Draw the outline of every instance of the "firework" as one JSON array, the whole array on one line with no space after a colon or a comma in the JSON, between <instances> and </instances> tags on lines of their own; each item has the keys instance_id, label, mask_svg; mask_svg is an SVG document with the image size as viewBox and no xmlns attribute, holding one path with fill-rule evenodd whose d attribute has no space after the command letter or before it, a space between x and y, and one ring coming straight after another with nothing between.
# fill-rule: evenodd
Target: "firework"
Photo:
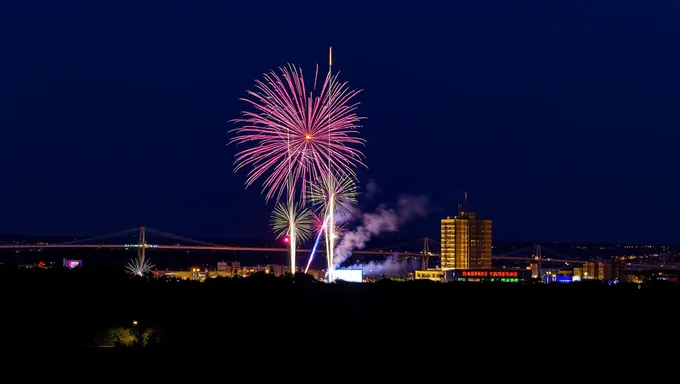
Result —
<instances>
[{"instance_id":1,"label":"firework","mask_svg":"<svg viewBox=\"0 0 680 384\"><path fill-rule=\"evenodd\" d=\"M317 234L313 247L310 253L308 261L304 272L307 273L310 267L315 255L321 237L326 231L328 222L331 217L332 216L328 215L323 219L315 213L312 213L313 219L313 225ZM335 224L335 237L338 238L342 232L344 232L346 228L345 224ZM328 245L328 240L326 240L326 244Z\"/></svg>"},{"instance_id":2,"label":"firework","mask_svg":"<svg viewBox=\"0 0 680 384\"><path fill-rule=\"evenodd\" d=\"M328 215L323 218L316 213L312 212L312 218L314 231L317 235L312 249L310 253L308 261L304 272L307 273L310 267L315 255L316 251L318 247L321 236L325 233L329 220L332 216ZM346 231L346 224L342 223L340 224L336 223L334 227L335 231L334 236L336 239L340 237L342 233ZM329 240L327 237L325 242L327 247L329 246ZM350 206L347 212L351 212L351 208ZM331 257L327 253L327 258Z\"/></svg>"},{"instance_id":3,"label":"firework","mask_svg":"<svg viewBox=\"0 0 680 384\"><path fill-rule=\"evenodd\" d=\"M263 178L263 192L268 200L273 198L280 199L286 189L300 192L303 202L309 182L330 171L344 175L354 175L355 166L363 165L361 151L355 147L365 142L358 135L358 123L362 119L355 114L359 103L352 102L360 91L351 89L347 83L338 83L337 76L329 71L321 85L317 87L318 67L311 87L306 86L302 70L292 65L280 68L280 74L274 71L264 75L264 79L256 81L255 90L247 92L250 98L243 98L255 111L242 111L242 117L233 121L242 126L232 131L236 134L229 143L251 145L236 154L235 171L250 167L245 185L249 186Z\"/></svg>"},{"instance_id":4,"label":"firework","mask_svg":"<svg viewBox=\"0 0 680 384\"><path fill-rule=\"evenodd\" d=\"M151 263L150 259L140 258L132 258L128 263L125 268L128 273L135 276L143 276L148 273L152 272L153 268L155 268L155 265Z\"/></svg>"},{"instance_id":5,"label":"firework","mask_svg":"<svg viewBox=\"0 0 680 384\"><path fill-rule=\"evenodd\" d=\"M357 188L353 178L349 176L339 176L329 172L321 176L319 182L311 185L310 192L310 200L315 207L322 212L322 214L325 218L323 226L327 225L325 236L327 263L329 277L329 281L333 281L334 253L334 244L339 235L340 229L336 222L335 218L338 213L349 213L357 203Z\"/></svg>"},{"instance_id":6,"label":"firework","mask_svg":"<svg viewBox=\"0 0 680 384\"><path fill-rule=\"evenodd\" d=\"M248 91L249 98L241 99L252 107L254 111L244 111L239 119L233 121L241 126L236 129L230 143L250 145L236 154L235 170L250 167L246 182L247 187L262 178L262 190L267 201L273 198L280 200L283 192L287 190L288 218L287 228L290 233L290 257L291 271L295 271L296 231L294 206L298 190L303 204L309 181L328 173L336 173L352 176L357 165L362 165L363 153L354 147L364 143L358 136L357 125L361 119L355 114L358 104L353 101L359 91L351 89L347 83L339 83L330 68L322 84L317 88L318 66L311 86L306 85L302 70L293 65L279 68L279 73L272 71L256 82L254 91Z\"/></svg>"},{"instance_id":7,"label":"firework","mask_svg":"<svg viewBox=\"0 0 680 384\"><path fill-rule=\"evenodd\" d=\"M272 228L275 233L277 239L287 235L295 238L301 241L306 241L312 238L313 233L312 229L313 217L312 213L308 209L300 208L296 202L290 208L287 204L277 203L272 214L271 223Z\"/></svg>"},{"instance_id":8,"label":"firework","mask_svg":"<svg viewBox=\"0 0 680 384\"><path fill-rule=\"evenodd\" d=\"M304 271L305 275L308 272L319 244L320 239L325 229L329 216L327 216L326 219L321 221L317 232L318 232L317 236L312 249L309 256L308 262ZM315 225L318 218L319 220L318 216L314 215Z\"/></svg>"},{"instance_id":9,"label":"firework","mask_svg":"<svg viewBox=\"0 0 680 384\"><path fill-rule=\"evenodd\" d=\"M334 214L351 212L357 203L357 199L358 191L354 179L348 176L338 176L328 173L321 176L318 183L310 184L309 200L316 209L325 213L328 212L330 199L335 199L334 210Z\"/></svg>"}]
</instances>

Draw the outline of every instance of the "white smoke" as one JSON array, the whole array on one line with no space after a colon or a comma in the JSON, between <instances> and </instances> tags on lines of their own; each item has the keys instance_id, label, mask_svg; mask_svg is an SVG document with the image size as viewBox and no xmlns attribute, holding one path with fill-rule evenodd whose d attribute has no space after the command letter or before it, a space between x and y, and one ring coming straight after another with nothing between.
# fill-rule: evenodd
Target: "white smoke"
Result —
<instances>
[{"instance_id":1,"label":"white smoke","mask_svg":"<svg viewBox=\"0 0 680 384\"><path fill-rule=\"evenodd\" d=\"M397 209L388 209L383 205L379 206L375 212L370 213L366 213L361 216L361 223L354 231L350 231L344 234L335 250L334 265L338 266L350 256L353 250L363 249L368 241L375 236L384 233L396 232L400 226L409 221L416 218L425 216L427 212L428 201L425 196L403 196L399 198Z\"/></svg>"},{"instance_id":2,"label":"white smoke","mask_svg":"<svg viewBox=\"0 0 680 384\"><path fill-rule=\"evenodd\" d=\"M361 214L359 210L353 206L346 210L342 210L335 215L335 221L336 225L341 225L350 223L360 218Z\"/></svg>"},{"instance_id":3,"label":"white smoke","mask_svg":"<svg viewBox=\"0 0 680 384\"><path fill-rule=\"evenodd\" d=\"M372 261L368 263L360 264L356 264L342 269L363 269L363 276L379 276L383 275L392 276L397 276L406 274L420 268L421 262L415 259L408 259L400 261L395 258L388 258L387 260L378 262Z\"/></svg>"}]
</instances>

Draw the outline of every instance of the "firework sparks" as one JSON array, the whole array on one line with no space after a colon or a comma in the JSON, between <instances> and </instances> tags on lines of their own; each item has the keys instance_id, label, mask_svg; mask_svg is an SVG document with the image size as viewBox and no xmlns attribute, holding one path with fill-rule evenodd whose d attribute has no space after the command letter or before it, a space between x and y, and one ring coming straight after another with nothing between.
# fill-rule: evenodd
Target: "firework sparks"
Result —
<instances>
[{"instance_id":1,"label":"firework sparks","mask_svg":"<svg viewBox=\"0 0 680 384\"><path fill-rule=\"evenodd\" d=\"M334 247L335 241L338 237L341 229L336 223L335 216L339 213L349 213L357 203L357 198L358 192L353 178L349 176L337 176L329 172L321 176L319 183L311 185L310 194L310 200L326 219L324 219L325 233L326 252L329 281L333 281L334 253Z\"/></svg>"},{"instance_id":2,"label":"firework sparks","mask_svg":"<svg viewBox=\"0 0 680 384\"><path fill-rule=\"evenodd\" d=\"M329 209L331 199L334 199L334 213L337 214L343 212L350 212L357 203L357 199L358 191L353 178L348 176L337 176L328 173L320 176L320 182L311 184L310 187L310 201L318 210L322 211L325 216Z\"/></svg>"},{"instance_id":3,"label":"firework sparks","mask_svg":"<svg viewBox=\"0 0 680 384\"><path fill-rule=\"evenodd\" d=\"M329 220L329 215L323 218L315 213L312 213L312 223L313 221L312 227L315 233L317 233L325 231ZM335 237L338 238L346 231L348 227L346 223L336 223L334 227L335 229Z\"/></svg>"},{"instance_id":4,"label":"firework sparks","mask_svg":"<svg viewBox=\"0 0 680 384\"><path fill-rule=\"evenodd\" d=\"M125 268L128 273L135 276L143 276L148 273L152 272L153 268L156 266L150 262L150 259L144 258L132 258L128 263Z\"/></svg>"},{"instance_id":5,"label":"firework sparks","mask_svg":"<svg viewBox=\"0 0 680 384\"><path fill-rule=\"evenodd\" d=\"M280 68L280 74L274 71L264 75L264 79L256 81L255 90L247 92L250 98L243 98L255 111L242 111L242 117L233 121L242 126L232 131L236 134L229 143L250 144L249 148L236 153L235 172L245 167L251 168L245 185L249 186L259 179L263 179L263 192L268 200L275 198L279 200L286 189L299 190L303 201L310 181L330 171L344 175L353 175L357 165L362 165L363 154L356 146L365 143L358 135L358 124L361 118L356 115L358 104L353 101L359 91L351 89L347 83L337 83L337 76L329 72L321 85L317 88L318 66L311 88L306 86L302 71L297 66L290 65Z\"/></svg>"},{"instance_id":6,"label":"firework sparks","mask_svg":"<svg viewBox=\"0 0 680 384\"><path fill-rule=\"evenodd\" d=\"M312 227L313 219L312 213L307 209L299 207L295 202L290 210L289 204L277 203L272 214L271 223L272 227L277 239L287 235L293 237L298 240L303 241L309 240L313 235ZM291 228L293 229L293 233L291 233Z\"/></svg>"}]
</instances>

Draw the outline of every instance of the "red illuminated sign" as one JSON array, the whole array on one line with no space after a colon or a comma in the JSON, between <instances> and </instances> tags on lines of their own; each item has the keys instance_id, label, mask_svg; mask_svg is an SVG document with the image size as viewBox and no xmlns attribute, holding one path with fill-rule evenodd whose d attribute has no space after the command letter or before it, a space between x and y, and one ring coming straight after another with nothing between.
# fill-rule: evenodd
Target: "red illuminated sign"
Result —
<instances>
[{"instance_id":1,"label":"red illuminated sign","mask_svg":"<svg viewBox=\"0 0 680 384\"><path fill-rule=\"evenodd\" d=\"M462 277L518 277L518 271L462 271Z\"/></svg>"},{"instance_id":2,"label":"red illuminated sign","mask_svg":"<svg viewBox=\"0 0 680 384\"><path fill-rule=\"evenodd\" d=\"M488 271L462 271L462 276L465 277L487 277L488 275Z\"/></svg>"},{"instance_id":3,"label":"red illuminated sign","mask_svg":"<svg viewBox=\"0 0 680 384\"><path fill-rule=\"evenodd\" d=\"M491 271L490 274L490 276L495 277L518 277L518 272L516 271Z\"/></svg>"}]
</instances>

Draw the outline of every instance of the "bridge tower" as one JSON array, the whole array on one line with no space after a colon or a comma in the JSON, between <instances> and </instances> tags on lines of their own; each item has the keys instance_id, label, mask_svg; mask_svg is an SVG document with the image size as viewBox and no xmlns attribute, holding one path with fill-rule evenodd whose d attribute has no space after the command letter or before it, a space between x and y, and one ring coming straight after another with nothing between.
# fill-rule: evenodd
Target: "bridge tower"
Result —
<instances>
[{"instance_id":1,"label":"bridge tower","mask_svg":"<svg viewBox=\"0 0 680 384\"><path fill-rule=\"evenodd\" d=\"M145 260L145 251L147 244L145 238L145 233L146 231L144 226L141 226L139 230L139 238L138 259L140 263L139 265L143 265Z\"/></svg>"},{"instance_id":2,"label":"bridge tower","mask_svg":"<svg viewBox=\"0 0 680 384\"><path fill-rule=\"evenodd\" d=\"M429 266L430 249L429 248L429 238L425 236L424 241L423 249L422 266L422 270L427 270Z\"/></svg>"},{"instance_id":3,"label":"bridge tower","mask_svg":"<svg viewBox=\"0 0 680 384\"><path fill-rule=\"evenodd\" d=\"M535 253L534 262L531 263L532 271L532 278L540 278L541 272L541 266L543 257L542 256L542 248L540 244L536 244L535 247Z\"/></svg>"}]
</instances>

